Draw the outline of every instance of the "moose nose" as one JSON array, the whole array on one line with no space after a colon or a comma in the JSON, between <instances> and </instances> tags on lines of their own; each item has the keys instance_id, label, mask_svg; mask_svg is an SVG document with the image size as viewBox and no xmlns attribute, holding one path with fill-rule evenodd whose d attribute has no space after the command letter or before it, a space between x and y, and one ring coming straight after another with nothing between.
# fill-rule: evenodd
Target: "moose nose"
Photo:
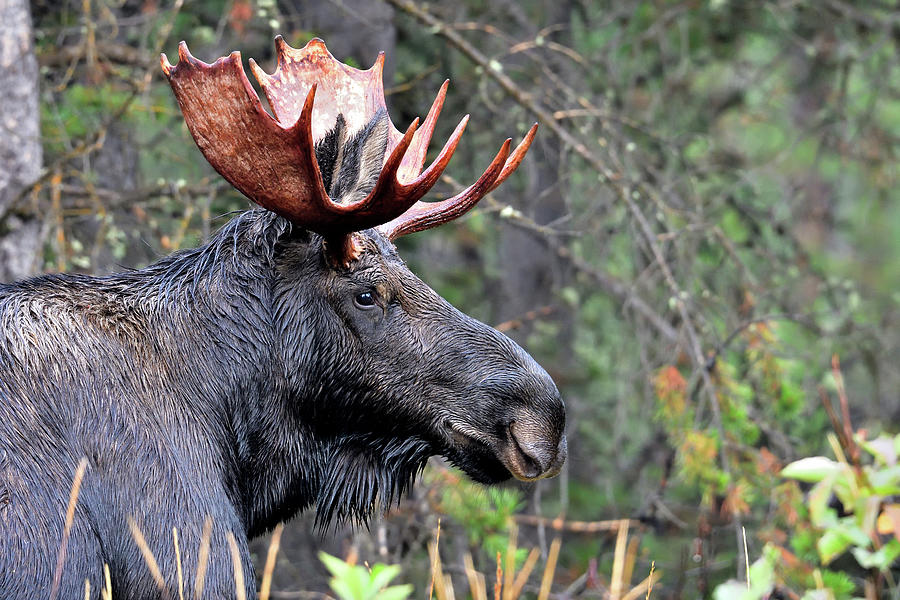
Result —
<instances>
[{"instance_id":1,"label":"moose nose","mask_svg":"<svg viewBox=\"0 0 900 600\"><path fill-rule=\"evenodd\" d=\"M547 428L527 420L512 422L509 427L510 441L510 447L505 454L507 468L518 479L528 481L554 476L559 473L567 455L567 443L565 435Z\"/></svg>"}]
</instances>

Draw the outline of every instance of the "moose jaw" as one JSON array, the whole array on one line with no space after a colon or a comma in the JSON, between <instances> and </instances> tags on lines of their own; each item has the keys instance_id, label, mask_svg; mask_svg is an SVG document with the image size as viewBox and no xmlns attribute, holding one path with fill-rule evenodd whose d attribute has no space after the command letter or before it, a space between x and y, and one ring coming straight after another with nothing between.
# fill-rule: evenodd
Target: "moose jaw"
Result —
<instances>
[{"instance_id":1,"label":"moose jaw","mask_svg":"<svg viewBox=\"0 0 900 600\"><path fill-rule=\"evenodd\" d=\"M365 72L335 61L319 39L298 50L276 38L278 65L271 76L249 61L275 115L268 115L247 79L237 52L208 65L192 57L182 41L176 66L160 59L189 129L203 155L226 180L265 210L250 210L229 222L203 247L176 253L143 270L102 277L54 274L0 287L0 498L0 597L77 597L89 579L92 590L101 590L104 565L109 565L115 598L177 597L171 530L176 526L183 541L181 563L189 574L197 570L199 538L207 516L213 523L206 589L208 597L233 597L234 581L226 536L235 535L244 573L253 570L246 541L312 505L321 524L349 518L362 521L406 492L430 455L443 455L477 481L532 480L557 474L566 457L565 409L552 379L524 350L495 330L457 311L406 268L391 242L402 235L430 228L460 216L517 169L534 136L536 125L512 153L508 139L480 178L457 196L438 202L421 202L449 162L468 120L463 118L433 163L422 171L428 144L448 88L445 82L425 120L400 133L388 118L381 81L383 55ZM62 571L54 572L73 473L83 456L88 460ZM158 588L128 530L127 519L135 518L157 558L166 589ZM254 578L246 578L247 597L255 597Z\"/></svg>"}]
</instances>

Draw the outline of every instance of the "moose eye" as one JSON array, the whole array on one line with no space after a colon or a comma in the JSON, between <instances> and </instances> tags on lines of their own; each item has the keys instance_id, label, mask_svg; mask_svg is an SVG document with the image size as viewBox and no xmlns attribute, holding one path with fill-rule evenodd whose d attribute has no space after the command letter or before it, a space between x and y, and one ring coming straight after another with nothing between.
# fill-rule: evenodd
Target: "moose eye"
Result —
<instances>
[{"instance_id":1,"label":"moose eye","mask_svg":"<svg viewBox=\"0 0 900 600\"><path fill-rule=\"evenodd\" d=\"M357 307L364 309L373 307L376 303L374 296L371 292L363 292L355 295L354 301Z\"/></svg>"}]
</instances>

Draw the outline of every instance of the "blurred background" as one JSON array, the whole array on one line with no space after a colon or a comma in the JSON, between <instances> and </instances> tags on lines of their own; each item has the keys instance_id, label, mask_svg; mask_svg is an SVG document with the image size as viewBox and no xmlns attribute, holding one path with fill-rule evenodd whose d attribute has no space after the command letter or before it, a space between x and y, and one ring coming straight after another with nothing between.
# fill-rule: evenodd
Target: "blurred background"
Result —
<instances>
[{"instance_id":1,"label":"blurred background","mask_svg":"<svg viewBox=\"0 0 900 600\"><path fill-rule=\"evenodd\" d=\"M431 198L447 197L475 180L507 136L517 142L535 120L542 127L519 171L461 221L399 240L400 251L413 270L457 307L515 337L553 376L567 401L570 457L562 476L535 484L483 489L435 459L411 496L365 527L316 531L308 512L286 525L274 571L272 598L337 596L317 555L321 549L357 564L397 563L415 598L484 597L477 572L493 595L499 561L502 598L899 598L900 482L896 457L900 428L900 172L900 6L896 0L506 0L438 2L419 0L37 0L0 0L0 282L57 270L98 274L144 266L175 250L198 245L248 203L211 169L193 143L158 64L160 51L175 57L180 39L207 63L236 49L272 72L275 34L298 48L317 35L341 61L365 69L385 50L387 103L398 129L426 112L444 78L452 81L434 139L444 142L463 113L472 117L459 149ZM799 458L825 456L831 480L816 471L785 478L780 469ZM269 539L254 544L262 566ZM438 552L428 556L440 524Z\"/></svg>"}]
</instances>

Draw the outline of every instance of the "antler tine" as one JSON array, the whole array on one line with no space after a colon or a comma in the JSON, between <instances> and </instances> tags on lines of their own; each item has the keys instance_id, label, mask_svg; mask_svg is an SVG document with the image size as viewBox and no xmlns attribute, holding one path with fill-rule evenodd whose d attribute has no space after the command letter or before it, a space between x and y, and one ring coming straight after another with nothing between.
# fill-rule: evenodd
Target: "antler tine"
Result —
<instances>
[{"instance_id":1,"label":"antler tine","mask_svg":"<svg viewBox=\"0 0 900 600\"><path fill-rule=\"evenodd\" d=\"M396 193L404 195L407 199L408 205L411 206L425 195L434 185L440 177L455 152L469 119L469 115L465 115L461 120L439 154L429 167L410 183L400 185Z\"/></svg>"},{"instance_id":2,"label":"antler tine","mask_svg":"<svg viewBox=\"0 0 900 600\"><path fill-rule=\"evenodd\" d=\"M521 163L529 149L538 129L538 123L535 122L522 140L507 160L501 173L488 191L488 194L495 189L515 171Z\"/></svg>"},{"instance_id":3,"label":"antler tine","mask_svg":"<svg viewBox=\"0 0 900 600\"><path fill-rule=\"evenodd\" d=\"M457 218L472 208L491 188L505 166L510 152L511 139L507 139L491 163L478 180L458 195L439 202L418 202L400 216L376 228L391 240L407 234L431 228Z\"/></svg>"},{"instance_id":4,"label":"antler tine","mask_svg":"<svg viewBox=\"0 0 900 600\"><path fill-rule=\"evenodd\" d=\"M403 195L396 192L402 188L397 179L397 172L418 128L419 119L415 118L401 139L391 152L383 165L377 181L371 192L363 199L354 203L334 206L337 210L354 215L354 221L358 229L372 227L385 221L385 215L389 213L395 216L403 213L411 203L407 204Z\"/></svg>"},{"instance_id":5,"label":"antler tine","mask_svg":"<svg viewBox=\"0 0 900 600\"><path fill-rule=\"evenodd\" d=\"M168 79L170 73L174 66L170 63L165 53L161 53L160 58L160 62L161 68L164 74Z\"/></svg>"},{"instance_id":6,"label":"antler tine","mask_svg":"<svg viewBox=\"0 0 900 600\"><path fill-rule=\"evenodd\" d=\"M441 86L425 119L418 130L398 172L399 180L412 180L419 176L425 161L428 147L439 115L443 106L450 80L445 80Z\"/></svg>"}]
</instances>

